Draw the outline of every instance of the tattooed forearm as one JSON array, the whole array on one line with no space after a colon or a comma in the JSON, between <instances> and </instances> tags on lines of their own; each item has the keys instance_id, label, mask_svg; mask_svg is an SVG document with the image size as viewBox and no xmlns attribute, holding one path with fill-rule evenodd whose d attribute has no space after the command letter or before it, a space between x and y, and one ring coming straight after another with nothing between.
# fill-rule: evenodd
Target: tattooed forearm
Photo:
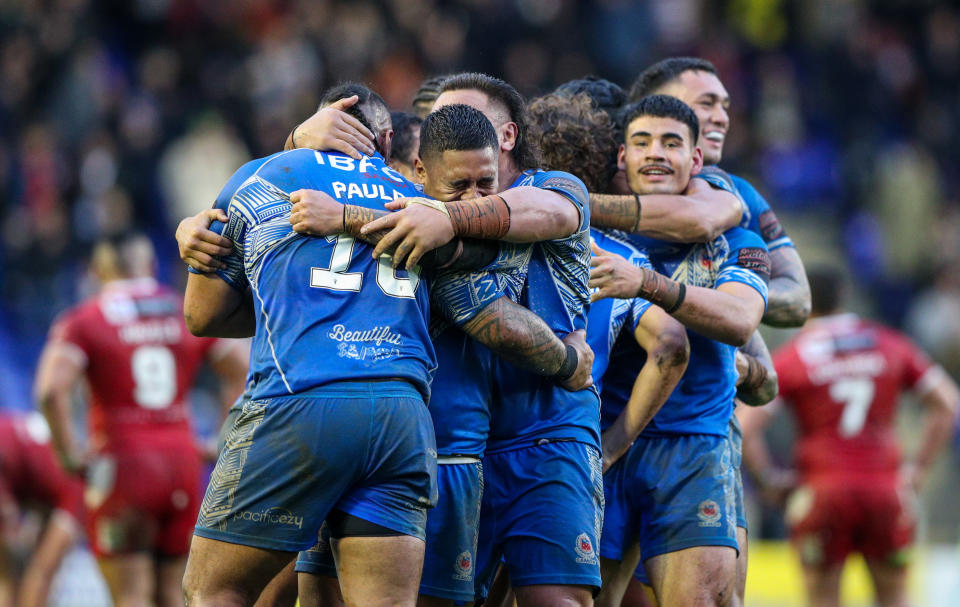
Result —
<instances>
[{"instance_id":1,"label":"tattooed forearm","mask_svg":"<svg viewBox=\"0 0 960 607\"><path fill-rule=\"evenodd\" d=\"M596 194L591 193L590 198L590 215L591 225L603 228L617 229L629 232L635 231L640 221L640 204L637 197L630 195Z\"/></svg>"},{"instance_id":2,"label":"tattooed forearm","mask_svg":"<svg viewBox=\"0 0 960 607\"><path fill-rule=\"evenodd\" d=\"M382 216L389 214L389 211L377 210L354 205L344 205L344 231L358 239L373 245L377 244L380 240L389 230L368 234L361 234L360 231L363 226Z\"/></svg>"},{"instance_id":3,"label":"tattooed forearm","mask_svg":"<svg viewBox=\"0 0 960 607\"><path fill-rule=\"evenodd\" d=\"M505 297L501 297L487 306L476 316L463 326L464 331L474 339L483 344L509 362L521 368L543 376L552 376L558 374L566 359L566 346L537 315Z\"/></svg>"},{"instance_id":4,"label":"tattooed forearm","mask_svg":"<svg viewBox=\"0 0 960 607\"><path fill-rule=\"evenodd\" d=\"M453 201L445 205L455 232L458 236L497 240L501 238L510 230L510 210L503 198L497 195L492 195L476 199L463 201Z\"/></svg>"}]
</instances>

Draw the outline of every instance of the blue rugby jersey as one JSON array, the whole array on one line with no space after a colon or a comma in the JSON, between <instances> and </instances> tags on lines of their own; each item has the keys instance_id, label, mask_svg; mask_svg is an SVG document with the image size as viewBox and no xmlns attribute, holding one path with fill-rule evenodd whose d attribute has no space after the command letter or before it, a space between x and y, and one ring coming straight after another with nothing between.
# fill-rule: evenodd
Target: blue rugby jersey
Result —
<instances>
[{"instance_id":1,"label":"blue rugby jersey","mask_svg":"<svg viewBox=\"0 0 960 607\"><path fill-rule=\"evenodd\" d=\"M636 326L642 316L653 305L643 298L625 299L606 298L591 304L587 318L587 340L595 355L592 373L595 387L602 392L603 377L607 370L613 348L625 325ZM653 268L646 255L628 242L628 236L620 231L591 228L591 237L601 249L620 255L638 267ZM619 415L625 403L619 403L620 407L608 406L608 401L601 401L601 429L605 430ZM634 360L637 375L645 361L645 355ZM624 339L633 339L632 333L626 332Z\"/></svg>"},{"instance_id":2,"label":"blue rugby jersey","mask_svg":"<svg viewBox=\"0 0 960 607\"><path fill-rule=\"evenodd\" d=\"M500 264L508 266L529 256L525 283L518 302L537 314L559 337L586 326L586 313L589 302L589 209L587 189L578 178L566 172L531 170L523 173L510 187L532 186L556 191L574 203L580 213L580 224L576 232L566 238L530 244L503 246L501 257L490 267L495 268ZM572 439L599 447L599 406L598 393L594 388L572 392L563 389L552 379L521 370L498 358L495 362L497 372L488 452L526 446L543 439Z\"/></svg>"},{"instance_id":3,"label":"blue rugby jersey","mask_svg":"<svg viewBox=\"0 0 960 607\"><path fill-rule=\"evenodd\" d=\"M223 259L227 268L216 273L236 290L252 290L257 323L252 349L249 378L255 383L250 398L274 397L297 393L338 380L407 379L427 397L436 357L428 334L429 294L419 271L393 270L388 255L373 261L370 246L345 234L321 238L303 236L291 231L289 194L300 188L321 190L342 202L377 209L392 199L419 195L413 184L388 167L379 155L357 161L339 153L291 150L244 164L228 182L217 199L216 206L227 212L228 222L212 226L234 242L234 252Z\"/></svg>"},{"instance_id":4,"label":"blue rugby jersey","mask_svg":"<svg viewBox=\"0 0 960 607\"><path fill-rule=\"evenodd\" d=\"M735 364L735 347L707 338L688 328L691 353L686 372L664 405L644 431L642 436L665 436L683 434L710 434L727 437L729 420L733 409L738 375ZM689 286L716 288L728 282L739 282L754 288L766 302L768 277L763 270L769 271L768 251L759 236L741 228L733 228L710 243L674 244L635 235L630 235L630 241L648 256L655 270ZM628 401L637 372L636 359L644 353L632 338L624 331L615 345L604 381L602 397L606 407L622 409Z\"/></svg>"},{"instance_id":5,"label":"blue rugby jersey","mask_svg":"<svg viewBox=\"0 0 960 607\"><path fill-rule=\"evenodd\" d=\"M743 214L740 223L740 227L755 233L762 238L771 252L785 246L795 247L792 239L788 236L768 203L752 184L740 177L730 174L715 166L708 166L697 177L702 178L715 187L729 191L737 195L743 204Z\"/></svg>"}]
</instances>

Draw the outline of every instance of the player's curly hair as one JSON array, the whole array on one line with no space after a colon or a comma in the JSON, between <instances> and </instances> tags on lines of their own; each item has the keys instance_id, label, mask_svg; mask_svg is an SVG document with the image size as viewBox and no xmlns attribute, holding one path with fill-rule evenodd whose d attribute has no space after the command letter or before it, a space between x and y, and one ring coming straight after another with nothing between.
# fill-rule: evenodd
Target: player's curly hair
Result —
<instances>
[{"instance_id":1,"label":"player's curly hair","mask_svg":"<svg viewBox=\"0 0 960 607\"><path fill-rule=\"evenodd\" d=\"M660 88L677 78L686 71L701 71L718 75L716 68L711 62L705 59L693 57L672 57L660 61L650 66L642 72L638 76L631 86L629 94L629 101L634 102L657 92Z\"/></svg>"},{"instance_id":2,"label":"player's curly hair","mask_svg":"<svg viewBox=\"0 0 960 607\"><path fill-rule=\"evenodd\" d=\"M526 103L522 95L510 84L498 78L486 74L475 72L467 72L452 75L443 81L441 92L461 90L476 90L503 105L508 113L509 119L517 125L518 132L515 146L511 152L512 158L520 171L539 167L539 159L536 152L536 147L529 144L528 127L529 123L527 114Z\"/></svg>"},{"instance_id":3,"label":"player's curly hair","mask_svg":"<svg viewBox=\"0 0 960 607\"><path fill-rule=\"evenodd\" d=\"M544 168L568 172L580 178L591 192L606 192L610 182L617 170L616 158L619 145L615 125L606 112L594 105L589 95L582 93L572 95L554 92L535 99L529 105L530 126L529 135L530 141L538 147Z\"/></svg>"}]
</instances>

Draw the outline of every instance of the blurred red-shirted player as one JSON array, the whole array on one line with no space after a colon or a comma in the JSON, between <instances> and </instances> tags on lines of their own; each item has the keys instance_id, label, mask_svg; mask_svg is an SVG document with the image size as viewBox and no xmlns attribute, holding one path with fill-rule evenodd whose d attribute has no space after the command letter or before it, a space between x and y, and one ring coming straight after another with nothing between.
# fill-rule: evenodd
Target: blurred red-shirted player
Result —
<instances>
[{"instance_id":1,"label":"blurred red-shirted player","mask_svg":"<svg viewBox=\"0 0 960 607\"><path fill-rule=\"evenodd\" d=\"M54 448L67 470L86 472L87 533L116 604L183 605L181 579L200 500L201 457L192 432L187 397L205 360L237 396L242 389L247 366L247 352L239 342L192 337L183 322L182 295L154 281L154 251L146 237L133 235L97 244L91 264L103 287L98 295L65 312L52 327L37 373L36 396L49 421ZM84 376L90 388L88 454L82 454L71 426L71 394Z\"/></svg>"},{"instance_id":2,"label":"blurred red-shirted player","mask_svg":"<svg viewBox=\"0 0 960 607\"><path fill-rule=\"evenodd\" d=\"M870 571L880 606L906 605L905 586L907 558L915 530L914 493L923 485L927 472L951 434L959 404L956 384L903 334L842 310L843 280L838 271L824 268L809 272L814 312L806 326L773 356L779 379L780 396L777 402L788 406L797 421L798 438L793 452L800 486L789 498L786 514L793 545L801 557L810 604L824 606L838 605L840 575L848 553L862 552ZM769 407L739 410L744 431L744 461L762 489L772 490L786 475L773 470L761 433L777 403ZM904 464L895 430L895 416L902 392L912 390L927 408L924 434L917 454Z\"/></svg>"},{"instance_id":3,"label":"blurred red-shirted player","mask_svg":"<svg viewBox=\"0 0 960 607\"><path fill-rule=\"evenodd\" d=\"M50 583L62 559L74 544L81 532L82 516L82 484L79 479L67 474L60 465L50 445L50 432L46 422L39 413L23 413L7 411L0 413L0 533L2 537L3 565L0 570L0 604L28 607L41 607L45 605ZM15 589L13 547L22 511L31 509L45 511L49 514L39 540L22 575L19 589Z\"/></svg>"}]
</instances>

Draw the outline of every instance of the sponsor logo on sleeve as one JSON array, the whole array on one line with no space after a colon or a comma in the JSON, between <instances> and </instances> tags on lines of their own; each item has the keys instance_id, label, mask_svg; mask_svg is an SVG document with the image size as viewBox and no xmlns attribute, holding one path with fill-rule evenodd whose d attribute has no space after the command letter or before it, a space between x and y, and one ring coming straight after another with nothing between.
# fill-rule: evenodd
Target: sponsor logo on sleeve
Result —
<instances>
[{"instance_id":1,"label":"sponsor logo on sleeve","mask_svg":"<svg viewBox=\"0 0 960 607\"><path fill-rule=\"evenodd\" d=\"M753 271L766 281L769 281L771 268L770 258L768 252L762 248L756 247L746 247L739 250L737 261L737 265L745 269Z\"/></svg>"}]
</instances>

